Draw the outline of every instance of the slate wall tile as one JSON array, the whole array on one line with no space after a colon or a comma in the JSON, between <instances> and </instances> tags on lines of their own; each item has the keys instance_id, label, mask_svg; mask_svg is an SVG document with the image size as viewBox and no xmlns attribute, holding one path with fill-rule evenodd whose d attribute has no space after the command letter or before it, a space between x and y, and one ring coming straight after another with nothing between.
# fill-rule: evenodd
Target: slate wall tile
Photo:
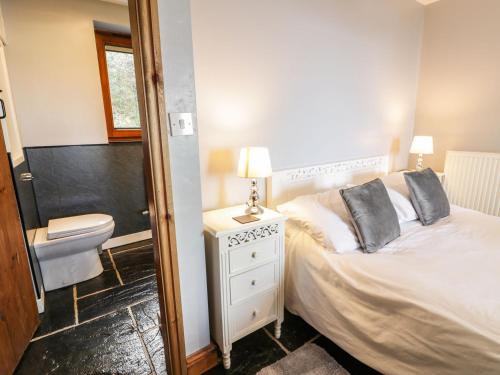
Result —
<instances>
[{"instance_id":1,"label":"slate wall tile","mask_svg":"<svg viewBox=\"0 0 500 375\"><path fill-rule=\"evenodd\" d=\"M141 214L147 207L143 165L142 144L138 142L126 142L98 145L89 145L46 147L27 148L26 152L31 172L35 177L33 184L41 225L46 226L49 219L91 213L105 213L113 216L116 224L113 237L125 235L150 229L149 217Z\"/></svg>"}]
</instances>

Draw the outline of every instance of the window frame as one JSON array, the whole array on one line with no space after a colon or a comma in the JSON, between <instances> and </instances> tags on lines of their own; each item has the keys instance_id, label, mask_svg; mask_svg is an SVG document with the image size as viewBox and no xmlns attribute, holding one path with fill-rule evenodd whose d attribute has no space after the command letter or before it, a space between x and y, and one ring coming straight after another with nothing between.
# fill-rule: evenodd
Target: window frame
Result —
<instances>
[{"instance_id":1,"label":"window frame","mask_svg":"<svg viewBox=\"0 0 500 375\"><path fill-rule=\"evenodd\" d=\"M108 138L108 142L131 141L142 141L142 125L140 129L127 129L121 130L114 127L113 113L110 89L107 63L106 56L106 46L112 46L128 48L132 49L132 42L131 37L127 35L106 32L95 30L95 37L101 85L103 102L105 115Z\"/></svg>"}]
</instances>

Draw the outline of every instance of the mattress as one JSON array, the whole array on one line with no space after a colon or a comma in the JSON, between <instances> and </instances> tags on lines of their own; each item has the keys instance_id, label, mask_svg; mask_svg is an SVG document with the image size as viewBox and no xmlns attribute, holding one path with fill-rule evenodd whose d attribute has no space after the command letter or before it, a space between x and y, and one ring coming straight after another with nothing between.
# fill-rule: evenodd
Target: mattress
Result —
<instances>
[{"instance_id":1,"label":"mattress","mask_svg":"<svg viewBox=\"0 0 500 375\"><path fill-rule=\"evenodd\" d=\"M402 236L374 254L353 253L337 254L323 248L301 229L288 225L286 240L286 306L292 312L300 315L310 324L345 350L366 364L385 374L500 374L500 218L453 206L451 216L425 228L417 221L402 225Z\"/></svg>"}]
</instances>

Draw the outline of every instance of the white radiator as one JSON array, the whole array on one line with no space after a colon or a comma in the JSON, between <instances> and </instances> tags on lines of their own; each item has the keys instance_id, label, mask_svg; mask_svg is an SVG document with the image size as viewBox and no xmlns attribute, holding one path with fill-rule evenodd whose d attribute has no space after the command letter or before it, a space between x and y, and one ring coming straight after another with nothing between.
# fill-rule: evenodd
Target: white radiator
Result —
<instances>
[{"instance_id":1,"label":"white radiator","mask_svg":"<svg viewBox=\"0 0 500 375\"><path fill-rule=\"evenodd\" d=\"M450 203L463 207L474 209L491 215L500 216L500 153L463 152L457 151L448 151L446 156L445 169L445 179L444 184Z\"/></svg>"}]
</instances>

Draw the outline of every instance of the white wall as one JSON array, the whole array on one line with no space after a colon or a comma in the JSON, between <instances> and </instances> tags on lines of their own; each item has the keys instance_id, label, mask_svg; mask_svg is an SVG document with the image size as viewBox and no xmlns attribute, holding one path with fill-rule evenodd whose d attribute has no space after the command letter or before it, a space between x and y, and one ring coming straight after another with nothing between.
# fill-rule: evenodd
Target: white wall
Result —
<instances>
[{"instance_id":1,"label":"white wall","mask_svg":"<svg viewBox=\"0 0 500 375\"><path fill-rule=\"evenodd\" d=\"M173 209L175 213L175 225L178 256L186 354L190 355L210 344L205 256L202 217L200 166L198 150L198 135L196 130L194 136L168 137L168 149L173 195ZM191 18L189 2L182 0L163 0L158 2L161 46L164 74L164 86L167 112L192 112L196 118L195 84L193 74L193 53L191 31Z\"/></svg>"},{"instance_id":2,"label":"white wall","mask_svg":"<svg viewBox=\"0 0 500 375\"><path fill-rule=\"evenodd\" d=\"M7 1L3 0L2 5L8 44L5 49L11 80L13 96L16 105L18 121L24 146L36 146L107 143L107 136L97 59L93 20L127 26L129 23L127 7L94 0L23 0Z\"/></svg>"},{"instance_id":3,"label":"white wall","mask_svg":"<svg viewBox=\"0 0 500 375\"><path fill-rule=\"evenodd\" d=\"M263 0L245 1L223 0L191 0L200 143L204 210L243 202L248 194L248 182L234 177L238 148L247 145L269 146L274 170L391 153L394 169L407 167L409 145L413 131L421 37L424 13L423 6L412 0Z\"/></svg>"},{"instance_id":4,"label":"white wall","mask_svg":"<svg viewBox=\"0 0 500 375\"><path fill-rule=\"evenodd\" d=\"M5 56L5 46L7 42L7 37L3 17L2 4L0 1L0 91L1 89L0 97L4 102L5 110L7 115L5 119L0 120L0 124L3 132L7 152L10 153L12 163L14 167L23 162L24 158L21 139L17 121L15 107L13 102L10 79Z\"/></svg>"},{"instance_id":5,"label":"white wall","mask_svg":"<svg viewBox=\"0 0 500 375\"><path fill-rule=\"evenodd\" d=\"M6 144L6 149L10 154L12 163L14 167L23 162L24 160L23 147L20 135L14 102L13 101L9 73L7 67L5 55L5 48L2 44L0 47L0 90L2 90L0 97L4 102L6 114L6 118L0 121L4 133L4 137Z\"/></svg>"},{"instance_id":6,"label":"white wall","mask_svg":"<svg viewBox=\"0 0 500 375\"><path fill-rule=\"evenodd\" d=\"M419 135L433 135L435 142L435 155L425 157L425 163L437 170L443 170L446 150L457 150L491 152L500 152L500 67L500 0L442 0L425 8L425 26L415 133Z\"/></svg>"}]
</instances>

